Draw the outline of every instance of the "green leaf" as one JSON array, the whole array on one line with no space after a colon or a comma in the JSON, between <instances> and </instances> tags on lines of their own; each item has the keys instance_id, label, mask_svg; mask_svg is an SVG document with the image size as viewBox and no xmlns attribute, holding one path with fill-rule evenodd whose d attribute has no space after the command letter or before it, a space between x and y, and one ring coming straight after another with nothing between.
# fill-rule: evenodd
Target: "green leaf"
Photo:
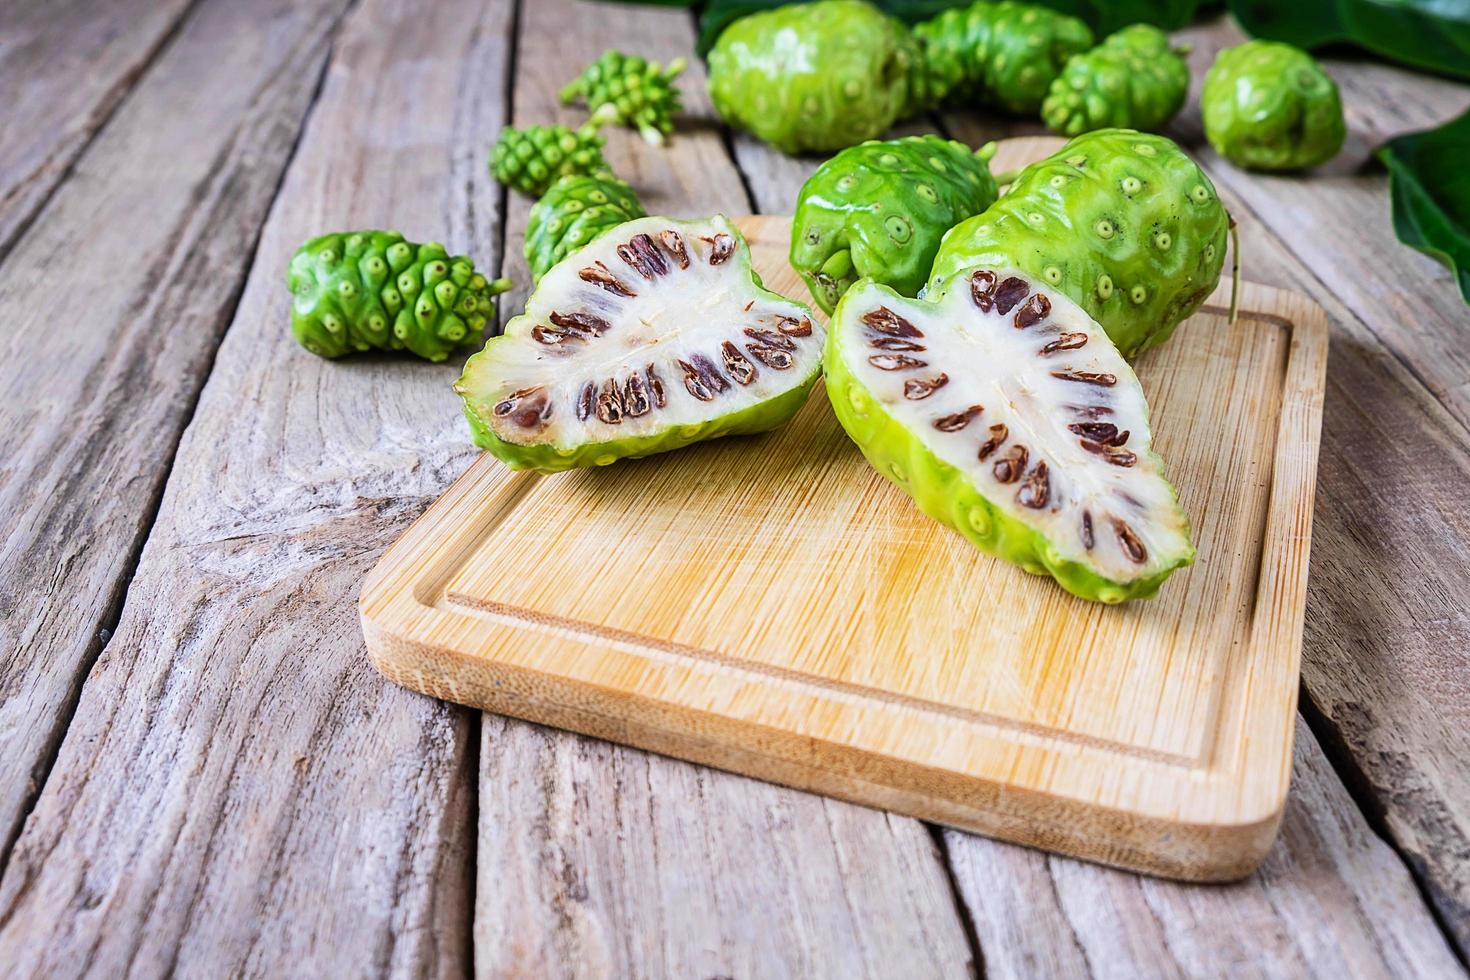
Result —
<instances>
[{"instance_id":1,"label":"green leaf","mask_svg":"<svg viewBox=\"0 0 1470 980\"><path fill-rule=\"evenodd\" d=\"M1389 61L1432 72L1470 80L1470 4L1459 0L1293 0L1289 3L1276 0L1228 0L1231 11L1249 34L1295 45L1310 50L1333 44L1352 44Z\"/></svg>"},{"instance_id":2,"label":"green leaf","mask_svg":"<svg viewBox=\"0 0 1470 980\"><path fill-rule=\"evenodd\" d=\"M1437 259L1454 271L1463 298L1470 304L1470 167L1470 111L1436 129L1398 137L1376 151L1389 170L1393 220L1396 235L1404 243Z\"/></svg>"}]
</instances>

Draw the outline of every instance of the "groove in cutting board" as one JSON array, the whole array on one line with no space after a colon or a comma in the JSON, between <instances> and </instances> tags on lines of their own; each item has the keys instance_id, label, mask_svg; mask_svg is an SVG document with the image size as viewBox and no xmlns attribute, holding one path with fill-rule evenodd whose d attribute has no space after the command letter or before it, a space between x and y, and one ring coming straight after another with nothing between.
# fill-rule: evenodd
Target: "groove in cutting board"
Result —
<instances>
[{"instance_id":1,"label":"groove in cutting board","mask_svg":"<svg viewBox=\"0 0 1470 980\"><path fill-rule=\"evenodd\" d=\"M1326 349L1325 319L1317 306L1297 295L1247 284L1240 322L1226 326L1227 287L1138 368L1153 410L1156 443L1193 521L1200 560L1166 582L1158 599L1113 608L1087 603L986 555L920 513L903 493L876 475L841 431L819 386L795 421L774 434L713 442L663 456L548 477L513 473L485 455L387 553L364 587L360 609L373 663L392 679L426 693L1096 860L1175 877L1221 879L1249 873L1274 837L1289 776L1309 534ZM779 293L806 295L785 261L787 220L741 218L763 279Z\"/></svg>"}]
</instances>

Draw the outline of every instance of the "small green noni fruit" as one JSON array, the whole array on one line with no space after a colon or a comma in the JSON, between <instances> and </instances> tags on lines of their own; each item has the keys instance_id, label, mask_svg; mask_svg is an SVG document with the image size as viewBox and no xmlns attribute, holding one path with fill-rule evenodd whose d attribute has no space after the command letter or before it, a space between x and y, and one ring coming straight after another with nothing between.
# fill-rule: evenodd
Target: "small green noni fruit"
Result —
<instances>
[{"instance_id":1,"label":"small green noni fruit","mask_svg":"<svg viewBox=\"0 0 1470 980\"><path fill-rule=\"evenodd\" d=\"M1200 104L1206 136L1219 154L1241 167L1263 170L1288 170L1317 166L1336 156L1345 141L1346 129L1338 87L1309 54L1288 44L1255 40L1221 51L1205 77Z\"/></svg>"},{"instance_id":2,"label":"small green noni fruit","mask_svg":"<svg viewBox=\"0 0 1470 980\"><path fill-rule=\"evenodd\" d=\"M989 143L978 152L933 134L885 141L871 141L843 150L822 165L800 189L793 222L789 264L803 277L818 305L830 314L845 290L859 277L873 278L911 297L923 286L944 233L958 222L987 208L997 198L997 185L986 164L996 147Z\"/></svg>"},{"instance_id":3,"label":"small green noni fruit","mask_svg":"<svg viewBox=\"0 0 1470 980\"><path fill-rule=\"evenodd\" d=\"M1055 154L1025 168L995 205L949 230L936 256L928 289L939 294L950 277L976 266L1019 269L1067 295L1100 323L1126 358L1166 341L1178 325L1198 309L1219 283L1231 220L1209 179L1195 163L1167 137L1109 128L1074 138Z\"/></svg>"},{"instance_id":4,"label":"small green noni fruit","mask_svg":"<svg viewBox=\"0 0 1470 980\"><path fill-rule=\"evenodd\" d=\"M399 232L371 230L328 234L311 239L297 250L288 268L287 284L293 295L292 326L294 336L310 352L332 359L354 351L407 349L429 361L442 361L462 343L477 341L495 307L494 296L512 287L509 279L485 280L466 256L450 256L440 243L410 244Z\"/></svg>"},{"instance_id":5,"label":"small green noni fruit","mask_svg":"<svg viewBox=\"0 0 1470 980\"><path fill-rule=\"evenodd\" d=\"M1167 576L1195 559L1187 518L1153 448L1147 406L1137 377L1097 323L1062 293L1018 270L983 268L958 272L942 294L914 301L864 279L845 294L830 324L825 358L826 388L839 421L878 472L909 494L927 515L957 530L973 544L1032 573L1051 575L1062 587L1083 598L1110 604L1153 595Z\"/></svg>"},{"instance_id":6,"label":"small green noni fruit","mask_svg":"<svg viewBox=\"0 0 1470 980\"><path fill-rule=\"evenodd\" d=\"M590 174L608 170L608 164L600 152L605 140L598 134L596 124L590 122L574 131L560 124L530 126L524 129L504 127L491 153L489 167L492 176L499 182L529 195L540 196L561 176L573 174Z\"/></svg>"},{"instance_id":7,"label":"small green noni fruit","mask_svg":"<svg viewBox=\"0 0 1470 980\"><path fill-rule=\"evenodd\" d=\"M681 110L680 93L672 81L687 67L683 58L674 59L666 68L639 56L625 54L616 50L608 50L576 79L562 89L560 99L565 105L582 98L593 113L593 122L611 122L636 128L649 143L662 146L673 129L673 114Z\"/></svg>"},{"instance_id":8,"label":"small green noni fruit","mask_svg":"<svg viewBox=\"0 0 1470 980\"><path fill-rule=\"evenodd\" d=\"M604 231L646 214L632 187L608 172L591 175L573 175L560 178L531 208L523 251L535 282L565 256L589 243Z\"/></svg>"},{"instance_id":9,"label":"small green noni fruit","mask_svg":"<svg viewBox=\"0 0 1470 980\"><path fill-rule=\"evenodd\" d=\"M1054 131L1070 136L1108 127L1156 130L1183 106L1189 83L1189 69L1180 52L1170 48L1169 37L1156 27L1137 23L1112 34L1094 49L1071 57L1060 75L1052 83L1041 109L1043 121Z\"/></svg>"},{"instance_id":10,"label":"small green noni fruit","mask_svg":"<svg viewBox=\"0 0 1470 980\"><path fill-rule=\"evenodd\" d=\"M747 130L784 152L829 151L850 146L883 133L894 121L926 106L918 44L906 26L863 0L819 0L813 3L784 6L742 17L725 29L708 55L709 89L715 108L728 123Z\"/></svg>"},{"instance_id":11,"label":"small green noni fruit","mask_svg":"<svg viewBox=\"0 0 1470 980\"><path fill-rule=\"evenodd\" d=\"M936 100L952 95L982 104L998 106L1015 113L1032 115L1040 107L1050 85L1070 57L1091 47L1095 41L1091 29L1080 19L1039 6L1008 0L981 2L950 10L916 26L913 32L922 45L929 93Z\"/></svg>"},{"instance_id":12,"label":"small green noni fruit","mask_svg":"<svg viewBox=\"0 0 1470 980\"><path fill-rule=\"evenodd\" d=\"M467 362L457 385L475 442L515 468L552 472L659 453L720 436L761 432L783 425L798 411L820 373L824 332L807 307L763 289L753 269L746 241L724 217L688 222L648 216L617 226L561 261L541 278L524 310Z\"/></svg>"}]
</instances>

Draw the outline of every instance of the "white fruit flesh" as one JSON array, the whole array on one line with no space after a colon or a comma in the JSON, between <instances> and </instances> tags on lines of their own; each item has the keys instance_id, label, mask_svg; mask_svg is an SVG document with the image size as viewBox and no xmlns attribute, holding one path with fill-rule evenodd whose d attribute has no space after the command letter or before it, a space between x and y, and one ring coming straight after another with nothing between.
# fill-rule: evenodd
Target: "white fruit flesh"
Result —
<instances>
[{"instance_id":1,"label":"white fruit flesh","mask_svg":"<svg viewBox=\"0 0 1470 980\"><path fill-rule=\"evenodd\" d=\"M1012 270L978 270L957 281L937 303L908 300L866 281L848 295L831 329L844 365L893 418L940 459L964 473L978 491L1009 516L1041 532L1062 559L1083 563L1116 582L1126 582L1154 574L1191 553L1187 520L1151 446L1147 406L1136 376L1098 324L1066 297Z\"/></svg>"},{"instance_id":2,"label":"white fruit flesh","mask_svg":"<svg viewBox=\"0 0 1470 980\"><path fill-rule=\"evenodd\" d=\"M672 426L697 425L780 396L812 380L819 368L825 332L804 307L760 288L753 281L747 245L725 218L718 216L706 221L681 222L653 216L625 223L568 257L543 276L524 313L507 324L504 341L492 342L495 356L471 361L460 388L474 391L496 436L508 442L566 447L656 434Z\"/></svg>"}]
</instances>

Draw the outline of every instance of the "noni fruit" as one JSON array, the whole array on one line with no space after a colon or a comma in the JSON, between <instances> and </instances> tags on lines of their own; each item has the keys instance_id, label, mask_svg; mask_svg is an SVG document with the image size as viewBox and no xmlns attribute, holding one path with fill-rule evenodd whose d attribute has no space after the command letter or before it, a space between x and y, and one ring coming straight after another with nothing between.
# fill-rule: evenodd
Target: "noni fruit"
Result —
<instances>
[{"instance_id":1,"label":"noni fruit","mask_svg":"<svg viewBox=\"0 0 1470 980\"><path fill-rule=\"evenodd\" d=\"M1098 324L1060 290L1017 269L984 268L959 270L940 294L925 300L910 300L882 285L863 279L846 293L831 321L825 360L826 388L838 420L879 472L909 494L926 514L958 531L978 547L1035 574L1051 575L1063 588L1085 599L1111 603L1153 595L1166 577L1195 558L1187 519L1152 447L1147 405L1135 374Z\"/></svg>"},{"instance_id":2,"label":"noni fruit","mask_svg":"<svg viewBox=\"0 0 1470 980\"><path fill-rule=\"evenodd\" d=\"M503 128L491 154L489 168L492 175L499 182L529 195L540 196L561 176L576 174L590 174L608 170L608 165L601 152L604 140L597 132L597 124L590 122L575 131L558 124L530 126L524 129Z\"/></svg>"},{"instance_id":3,"label":"noni fruit","mask_svg":"<svg viewBox=\"0 0 1470 980\"><path fill-rule=\"evenodd\" d=\"M1172 49L1167 35L1156 27L1136 23L1109 36L1095 49L1073 56L1052 84L1042 105L1042 119L1052 130L1070 136L1108 127L1155 130L1172 117L1183 104L1189 86L1189 69L1180 52Z\"/></svg>"},{"instance_id":4,"label":"noni fruit","mask_svg":"<svg viewBox=\"0 0 1470 980\"><path fill-rule=\"evenodd\" d=\"M1323 163L1339 153L1347 134L1337 85L1306 52L1285 43L1255 40L1220 52L1206 76L1200 103L1206 136L1219 154L1241 167L1263 170L1306 169Z\"/></svg>"},{"instance_id":5,"label":"noni fruit","mask_svg":"<svg viewBox=\"0 0 1470 980\"><path fill-rule=\"evenodd\" d=\"M859 277L873 278L911 297L923 286L944 233L960 221L986 209L997 197L997 185L986 163L996 148L990 143L978 151L932 134L885 141L871 141L843 150L822 165L800 189L793 222L789 264L803 277L819 307L830 314L844 291Z\"/></svg>"},{"instance_id":6,"label":"noni fruit","mask_svg":"<svg viewBox=\"0 0 1470 980\"><path fill-rule=\"evenodd\" d=\"M609 172L591 175L573 175L560 178L531 209L526 232L524 251L534 282L568 254L582 247L607 230L646 214L632 188Z\"/></svg>"},{"instance_id":7,"label":"noni fruit","mask_svg":"<svg viewBox=\"0 0 1470 980\"><path fill-rule=\"evenodd\" d=\"M1009 0L981 2L950 10L916 26L914 32L921 43L928 90L933 99L953 96L1027 115L1037 112L1050 86L1070 57L1093 46L1094 36L1084 21L1040 6Z\"/></svg>"},{"instance_id":8,"label":"noni fruit","mask_svg":"<svg viewBox=\"0 0 1470 980\"><path fill-rule=\"evenodd\" d=\"M987 210L953 227L942 240L927 289L938 295L951 277L977 267L1017 269L1071 298L1100 324L1127 358L1169 339L1177 325L1199 308L1219 283L1231 221L1207 175L1167 137L1109 128L1077 137L1051 156L1024 169L1001 198Z\"/></svg>"},{"instance_id":9,"label":"noni fruit","mask_svg":"<svg viewBox=\"0 0 1470 980\"><path fill-rule=\"evenodd\" d=\"M788 5L742 17L723 31L709 54L709 89L715 108L728 123L744 129L785 152L832 151L881 135L893 122L927 105L917 42L906 26L863 0L820 0L809 4Z\"/></svg>"},{"instance_id":10,"label":"noni fruit","mask_svg":"<svg viewBox=\"0 0 1470 980\"><path fill-rule=\"evenodd\" d=\"M450 256L440 243L413 244L398 232L369 230L328 234L311 239L297 250L288 267L287 284L293 296L292 327L294 336L309 352L330 358L368 349L408 350L431 361L442 361L462 343L477 341L495 306L493 297L511 287L508 279L486 280L465 256Z\"/></svg>"},{"instance_id":11,"label":"noni fruit","mask_svg":"<svg viewBox=\"0 0 1470 980\"><path fill-rule=\"evenodd\" d=\"M673 129L673 115L681 109L679 89L672 83L687 65L682 58L675 59L666 68L639 56L609 50L560 92L560 99L566 105L581 98L593 112L593 122L613 122L638 129L643 138L653 145L663 145Z\"/></svg>"},{"instance_id":12,"label":"noni fruit","mask_svg":"<svg viewBox=\"0 0 1470 980\"><path fill-rule=\"evenodd\" d=\"M807 307L763 289L753 269L745 239L724 217L689 222L647 216L616 227L561 261L541 278L522 313L468 361L457 385L475 441L514 468L552 472L663 452L719 436L767 431L787 422L802 405L820 372L824 332Z\"/></svg>"}]
</instances>

